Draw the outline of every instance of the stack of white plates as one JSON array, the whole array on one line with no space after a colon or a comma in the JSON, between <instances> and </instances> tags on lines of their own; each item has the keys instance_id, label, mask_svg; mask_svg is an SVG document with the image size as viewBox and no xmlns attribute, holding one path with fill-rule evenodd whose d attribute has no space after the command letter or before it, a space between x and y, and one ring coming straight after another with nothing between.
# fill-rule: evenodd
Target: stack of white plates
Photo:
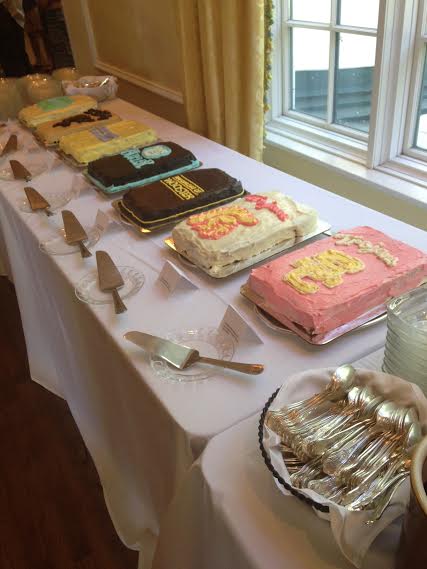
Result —
<instances>
[{"instance_id":1,"label":"stack of white plates","mask_svg":"<svg viewBox=\"0 0 427 569\"><path fill-rule=\"evenodd\" d=\"M388 373L401 377L419 385L427 397L427 284L418 288L391 301L388 306L387 321L387 334L384 357L383 370Z\"/></svg>"}]
</instances>

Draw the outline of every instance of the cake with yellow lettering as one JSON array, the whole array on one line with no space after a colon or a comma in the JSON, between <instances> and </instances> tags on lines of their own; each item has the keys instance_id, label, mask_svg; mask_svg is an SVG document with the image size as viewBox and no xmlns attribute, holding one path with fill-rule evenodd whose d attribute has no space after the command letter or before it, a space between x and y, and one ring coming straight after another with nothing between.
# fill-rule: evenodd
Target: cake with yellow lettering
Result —
<instances>
[{"instance_id":1,"label":"cake with yellow lettering","mask_svg":"<svg viewBox=\"0 0 427 569\"><path fill-rule=\"evenodd\" d=\"M230 205L214 209L204 213L193 215L175 227L172 234L176 249L181 254L214 277L222 277L232 273L238 264L256 262L258 256L266 252L272 254L277 247L291 246L297 237L306 235L317 227L317 214L314 209L296 202L280 192L275 191L266 193L247 195Z\"/></svg>"},{"instance_id":2,"label":"cake with yellow lettering","mask_svg":"<svg viewBox=\"0 0 427 569\"><path fill-rule=\"evenodd\" d=\"M85 165L101 157L113 155L133 147L144 146L156 140L157 136L154 130L144 124L129 120L124 120L105 126L94 126L84 131L66 135L60 139L59 146L60 150L66 155L70 156L79 164Z\"/></svg>"},{"instance_id":3,"label":"cake with yellow lettering","mask_svg":"<svg viewBox=\"0 0 427 569\"><path fill-rule=\"evenodd\" d=\"M19 113L18 118L24 125L30 128L34 128L47 121L60 120L86 111L89 109L97 107L97 101L92 97L80 95L74 96L62 96L43 100L30 106L24 107Z\"/></svg>"},{"instance_id":4,"label":"cake with yellow lettering","mask_svg":"<svg viewBox=\"0 0 427 569\"><path fill-rule=\"evenodd\" d=\"M136 187L129 190L118 203L119 210L123 216L131 222L145 229L154 229L173 222L177 222L192 213L204 211L208 208L229 202L243 195L244 191L240 182L219 169L202 169L188 172L184 174L171 177L143 186Z\"/></svg>"},{"instance_id":5,"label":"cake with yellow lettering","mask_svg":"<svg viewBox=\"0 0 427 569\"><path fill-rule=\"evenodd\" d=\"M427 255L370 227L358 227L337 234L285 255L252 271L247 284L248 293L258 299L257 303L280 322L291 328L299 327L311 336L324 334L358 318L392 298L420 285L427 277Z\"/></svg>"},{"instance_id":6,"label":"cake with yellow lettering","mask_svg":"<svg viewBox=\"0 0 427 569\"><path fill-rule=\"evenodd\" d=\"M119 116L107 110L91 108L84 112L77 114L58 120L54 120L45 122L36 127L34 134L38 140L42 142L45 146L50 146L58 143L61 137L73 133L89 129L95 126L103 126L117 122L121 120Z\"/></svg>"}]
</instances>

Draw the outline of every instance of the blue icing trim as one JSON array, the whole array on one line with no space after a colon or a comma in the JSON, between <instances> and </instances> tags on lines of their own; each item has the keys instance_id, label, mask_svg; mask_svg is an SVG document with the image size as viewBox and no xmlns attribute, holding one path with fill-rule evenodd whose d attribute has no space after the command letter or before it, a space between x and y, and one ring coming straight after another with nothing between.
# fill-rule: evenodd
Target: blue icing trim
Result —
<instances>
[{"instance_id":1,"label":"blue icing trim","mask_svg":"<svg viewBox=\"0 0 427 569\"><path fill-rule=\"evenodd\" d=\"M107 194L112 194L124 191L133 187L139 186L143 186L163 179L169 177L183 173L201 166L201 162L196 159L189 165L144 179L134 181L124 185L107 187L103 186L103 184L88 174L88 177L95 186L96 186L102 191Z\"/></svg>"}]
</instances>

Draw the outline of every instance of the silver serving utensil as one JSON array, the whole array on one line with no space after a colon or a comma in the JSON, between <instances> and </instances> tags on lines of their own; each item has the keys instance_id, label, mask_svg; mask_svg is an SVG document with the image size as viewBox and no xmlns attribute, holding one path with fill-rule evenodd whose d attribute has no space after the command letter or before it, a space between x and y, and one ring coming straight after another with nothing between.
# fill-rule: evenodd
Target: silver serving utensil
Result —
<instances>
[{"instance_id":1,"label":"silver serving utensil","mask_svg":"<svg viewBox=\"0 0 427 569\"><path fill-rule=\"evenodd\" d=\"M9 161L12 171L13 175L16 180L24 180L28 182L32 179L32 175L19 161L15 160L11 160Z\"/></svg>"},{"instance_id":2,"label":"silver serving utensil","mask_svg":"<svg viewBox=\"0 0 427 569\"><path fill-rule=\"evenodd\" d=\"M0 154L0 158L11 152L13 152L17 150L17 141L18 143L17 137L15 134L11 134L9 138L2 150Z\"/></svg>"},{"instance_id":3,"label":"silver serving utensil","mask_svg":"<svg viewBox=\"0 0 427 569\"><path fill-rule=\"evenodd\" d=\"M50 205L48 201L38 192L34 188L30 187L24 187L24 189L28 202L30 206L33 211L43 211L48 216L52 216L53 212L50 209Z\"/></svg>"},{"instance_id":4,"label":"silver serving utensil","mask_svg":"<svg viewBox=\"0 0 427 569\"><path fill-rule=\"evenodd\" d=\"M171 342L171 341L147 334L141 332L134 331L124 334L125 339L137 345L146 351L159 357L177 369L183 370L196 363L204 363L249 374L256 375L264 372L264 366L260 364L248 364L216 359L201 356L197 350Z\"/></svg>"},{"instance_id":5,"label":"silver serving utensil","mask_svg":"<svg viewBox=\"0 0 427 569\"><path fill-rule=\"evenodd\" d=\"M80 223L72 212L67 210L62 210L62 216L64 225L65 237L67 244L72 245L78 245L82 258L86 258L92 256L91 252L87 248L83 243L89 239L86 232Z\"/></svg>"},{"instance_id":6,"label":"silver serving utensil","mask_svg":"<svg viewBox=\"0 0 427 569\"><path fill-rule=\"evenodd\" d=\"M113 297L115 312L116 314L120 314L126 311L127 309L118 292L118 289L124 286L124 282L122 277L116 266L109 255L104 251L96 251L96 259L98 271L99 282L99 286L102 291L111 293Z\"/></svg>"}]
</instances>

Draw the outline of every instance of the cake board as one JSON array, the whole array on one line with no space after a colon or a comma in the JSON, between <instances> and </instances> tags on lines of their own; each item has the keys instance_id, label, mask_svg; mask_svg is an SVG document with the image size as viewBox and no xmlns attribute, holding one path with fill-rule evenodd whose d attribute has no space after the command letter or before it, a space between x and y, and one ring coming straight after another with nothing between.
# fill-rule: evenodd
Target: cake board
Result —
<instances>
[{"instance_id":1,"label":"cake board","mask_svg":"<svg viewBox=\"0 0 427 569\"><path fill-rule=\"evenodd\" d=\"M277 256L281 256L284 252L288 252L302 243L321 235L328 231L332 227L329 223L323 220L318 220L317 225L315 230L303 236L297 236L295 239L287 240L266 251L264 251L246 260L234 263L220 270L203 268L197 265L183 255L177 252L172 236L165 239L165 244L179 255L185 262L185 263L197 268L212 277L218 279L227 277L249 268L253 268L256 265L264 263L267 259L271 260Z\"/></svg>"},{"instance_id":2,"label":"cake board","mask_svg":"<svg viewBox=\"0 0 427 569\"><path fill-rule=\"evenodd\" d=\"M309 343L318 346L327 344L357 329L378 323L382 321L386 318L387 310L387 304L385 303L371 309L354 320L344 324L337 328L322 334L311 334L305 330L298 324L292 321L270 309L261 297L249 289L245 283L240 290L241 294L265 314L260 314L260 319L265 321L266 317L271 317L275 320L269 319L271 323L277 327L282 326L284 331L286 329L291 333L293 333Z\"/></svg>"}]
</instances>

